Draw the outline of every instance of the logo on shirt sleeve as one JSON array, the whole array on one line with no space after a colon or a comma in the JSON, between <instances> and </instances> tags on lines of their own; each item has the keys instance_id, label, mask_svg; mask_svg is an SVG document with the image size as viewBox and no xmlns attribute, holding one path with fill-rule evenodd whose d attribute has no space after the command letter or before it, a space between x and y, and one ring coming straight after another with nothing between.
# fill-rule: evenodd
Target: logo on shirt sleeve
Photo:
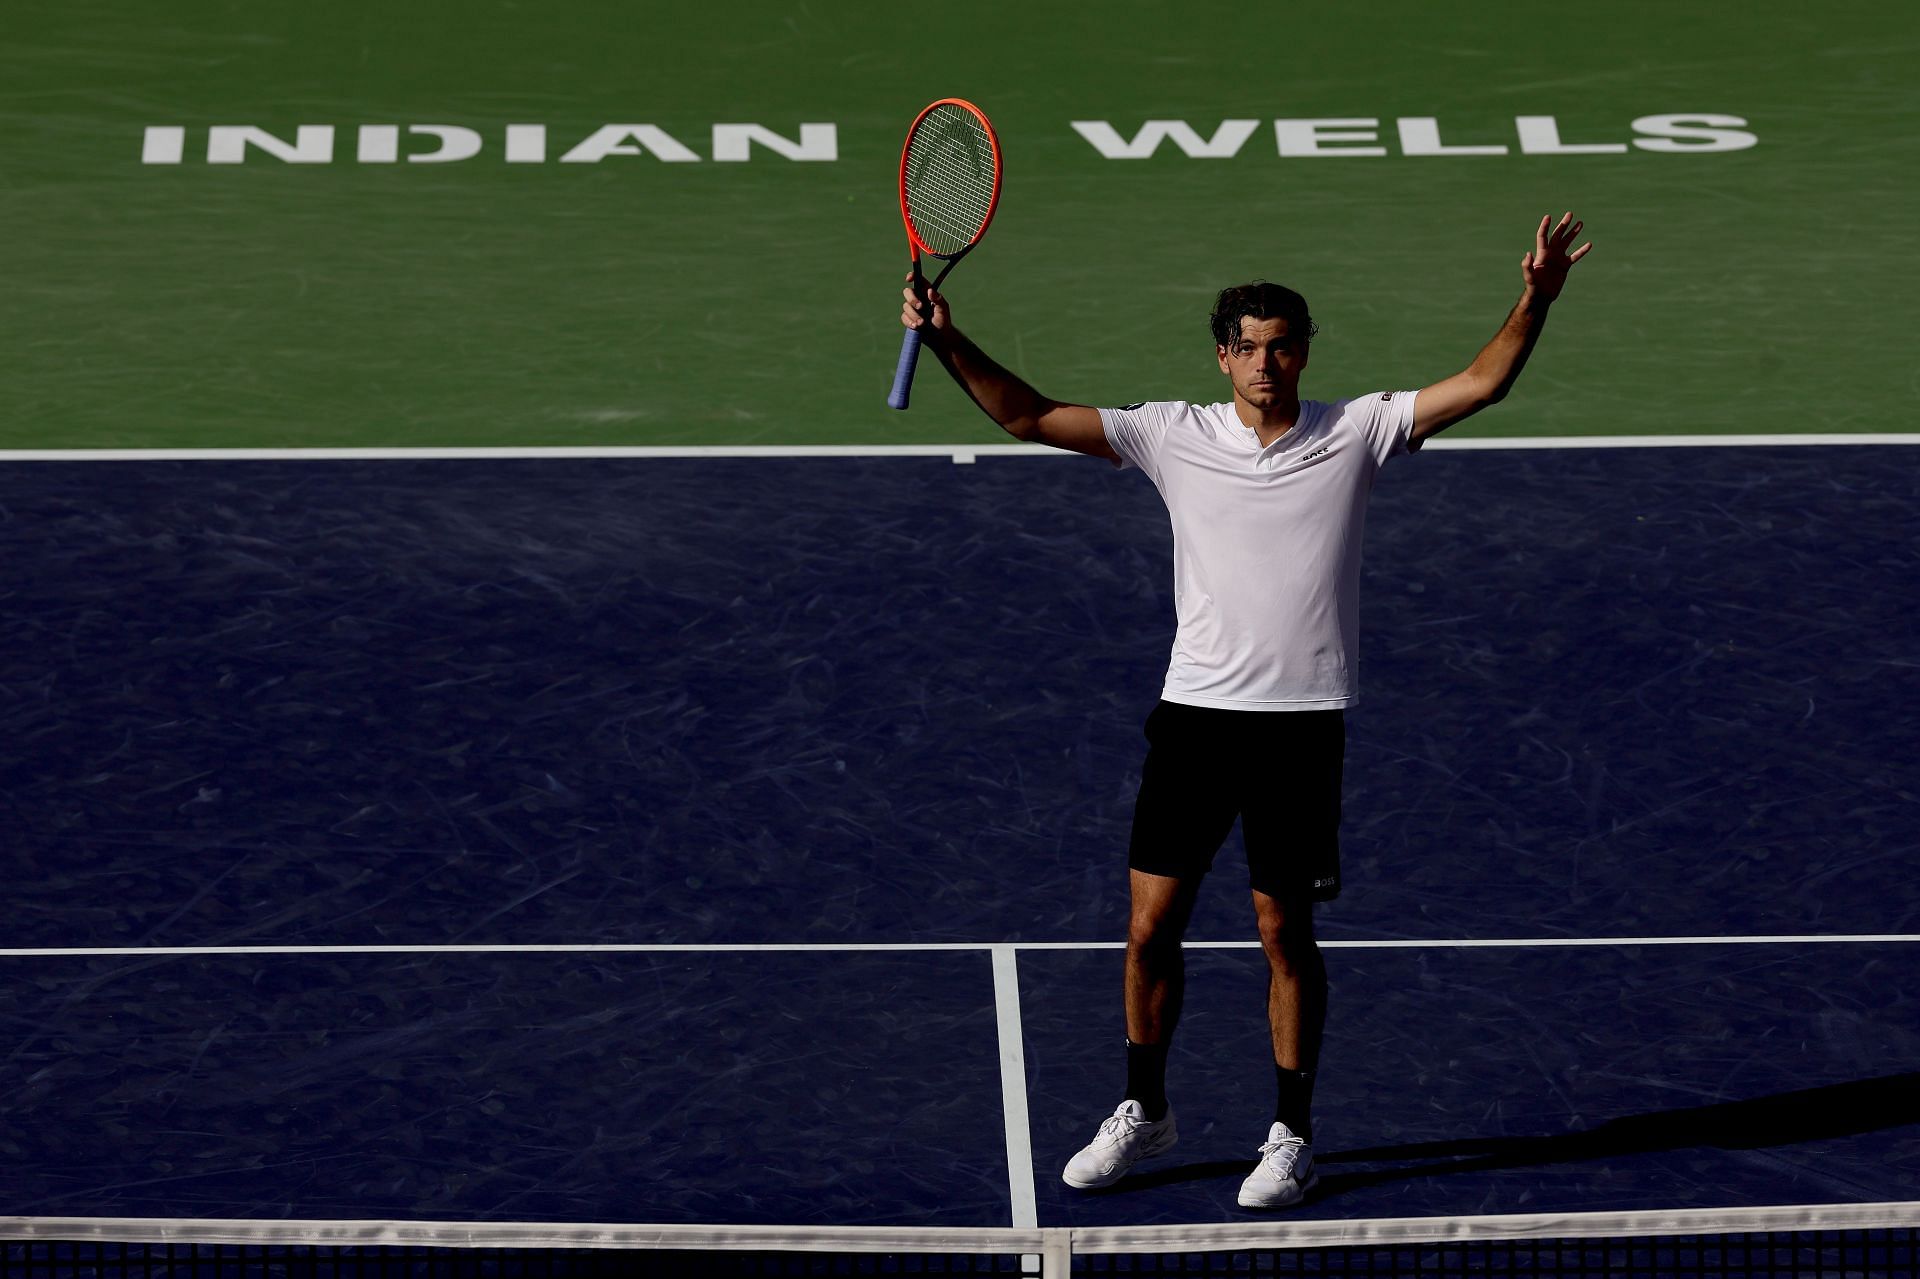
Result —
<instances>
[{"instance_id":1,"label":"logo on shirt sleeve","mask_svg":"<svg viewBox=\"0 0 1920 1279\"><path fill-rule=\"evenodd\" d=\"M1136 402L1118 406L1118 411L1130 411L1137 410L1143 407L1145 402Z\"/></svg>"}]
</instances>

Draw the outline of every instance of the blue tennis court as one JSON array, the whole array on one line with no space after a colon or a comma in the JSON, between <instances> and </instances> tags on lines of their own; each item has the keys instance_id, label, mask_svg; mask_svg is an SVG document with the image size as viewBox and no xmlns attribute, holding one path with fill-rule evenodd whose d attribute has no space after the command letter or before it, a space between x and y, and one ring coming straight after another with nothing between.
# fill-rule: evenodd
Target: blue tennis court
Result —
<instances>
[{"instance_id":1,"label":"blue tennis court","mask_svg":"<svg viewBox=\"0 0 1920 1279\"><path fill-rule=\"evenodd\" d=\"M1126 825L1172 621L1166 516L1146 482L1082 458L984 456L965 466L943 456L40 462L0 470L6 798L12 858L4 1136L10 1221L219 1221L703 1226L1125 1227L1264 1220L1233 1205L1270 1100L1263 981L1236 846L1223 850L1189 932L1189 997L1169 1076L1183 1144L1108 1193L1074 1195L1057 1170L1119 1096ZM1908 1199L1919 1172L1920 936L1916 487L1910 448L1894 446L1439 449L1384 472L1369 531L1362 705L1350 715L1343 896L1320 916L1334 994L1317 1108L1323 1187L1294 1217L1329 1220L1871 1204Z\"/></svg>"}]
</instances>

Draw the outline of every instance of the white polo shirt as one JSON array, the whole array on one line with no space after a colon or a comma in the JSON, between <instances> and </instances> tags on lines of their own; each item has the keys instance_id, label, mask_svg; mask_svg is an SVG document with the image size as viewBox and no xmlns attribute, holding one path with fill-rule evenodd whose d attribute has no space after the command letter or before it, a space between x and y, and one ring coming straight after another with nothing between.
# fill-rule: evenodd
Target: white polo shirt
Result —
<instances>
[{"instance_id":1,"label":"white polo shirt","mask_svg":"<svg viewBox=\"0 0 1920 1279\"><path fill-rule=\"evenodd\" d=\"M1303 400L1297 424L1264 449L1254 430L1241 424L1232 404L1149 403L1100 411L1107 439L1123 460L1148 474L1168 507L1173 531L1177 630L1162 696L1166 701L1239 710L1278 711L1345 708L1357 700L1358 598L1365 508L1376 473L1388 459L1408 451L1415 391L1395 391L1331 403Z\"/></svg>"}]
</instances>

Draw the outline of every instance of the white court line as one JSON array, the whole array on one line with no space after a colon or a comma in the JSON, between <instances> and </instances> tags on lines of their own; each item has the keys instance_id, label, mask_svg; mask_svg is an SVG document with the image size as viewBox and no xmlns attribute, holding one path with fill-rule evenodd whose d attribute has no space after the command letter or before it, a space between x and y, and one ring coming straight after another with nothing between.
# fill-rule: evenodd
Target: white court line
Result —
<instances>
[{"instance_id":1,"label":"white court line","mask_svg":"<svg viewBox=\"0 0 1920 1279\"><path fill-rule=\"evenodd\" d=\"M678 446L462 446L299 448L236 448L0 450L0 461L172 461L493 460L590 458L640 458L937 457L971 460L979 455L1079 456L1043 445L1011 444L923 444L915 445L800 445L778 446L724 445Z\"/></svg>"},{"instance_id":2,"label":"white court line","mask_svg":"<svg viewBox=\"0 0 1920 1279\"><path fill-rule=\"evenodd\" d=\"M1720 435L1522 437L1450 437L1430 439L1423 447L1445 451L1460 450L1571 449L1790 446L1888 444L1893 445L1920 445L1920 433L1784 433L1780 434Z\"/></svg>"},{"instance_id":3,"label":"white court line","mask_svg":"<svg viewBox=\"0 0 1920 1279\"><path fill-rule=\"evenodd\" d=\"M1037 1210L1025 1073L1023 1036L1015 948L1009 944L992 946L992 963L1009 1180L1013 1228L1037 1227Z\"/></svg>"},{"instance_id":4,"label":"white court line","mask_svg":"<svg viewBox=\"0 0 1920 1279\"><path fill-rule=\"evenodd\" d=\"M1125 941L909 943L644 943L394 944L72 947L0 947L0 958L63 957L132 957L256 955L630 953L796 953L1040 951L1123 949ZM1469 949L1715 945L1770 945L1903 943L1920 942L1920 934L1823 934L1815 935L1633 936L1574 938L1415 939L1320 940L1322 949ZM1184 941L1189 949L1256 949L1261 944L1256 940Z\"/></svg>"},{"instance_id":5,"label":"white court line","mask_svg":"<svg viewBox=\"0 0 1920 1279\"><path fill-rule=\"evenodd\" d=\"M1080 455L1042 445L949 443L906 445L460 446L301 448L0 449L0 463L20 462L376 460L487 460L605 458L947 457L961 464L985 457L1028 456L1075 457ZM1747 435L1639 435L1540 437L1452 437L1430 440L1425 448L1452 451L1857 445L1920 445L1920 433L1788 433Z\"/></svg>"}]
</instances>

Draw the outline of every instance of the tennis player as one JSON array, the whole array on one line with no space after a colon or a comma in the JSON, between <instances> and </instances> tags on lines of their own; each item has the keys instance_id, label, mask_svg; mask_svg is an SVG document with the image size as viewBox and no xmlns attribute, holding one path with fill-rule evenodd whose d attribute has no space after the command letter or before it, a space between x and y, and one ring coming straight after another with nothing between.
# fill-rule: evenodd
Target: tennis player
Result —
<instances>
[{"instance_id":1,"label":"tennis player","mask_svg":"<svg viewBox=\"0 0 1920 1279\"><path fill-rule=\"evenodd\" d=\"M1276 1108L1256 1165L1238 1193L1243 1207L1296 1204L1315 1183L1310 1106L1326 1008L1326 975L1312 926L1312 906L1340 891L1337 838L1347 708L1356 698L1358 589L1365 507L1376 473L1386 462L1506 396L1523 368L1572 267L1592 246L1568 252L1582 227L1569 211L1555 226L1544 216L1521 263L1524 290L1501 329L1464 371L1429 386L1325 402L1298 396L1316 328L1299 293L1261 281L1223 290L1210 319L1217 361L1232 394L1224 403L1152 402L1100 409L1050 400L992 360L954 326L949 305L936 291L921 305L908 286L903 316L976 404L1012 435L1142 469L1164 497L1172 523L1177 629L1161 699L1146 720L1147 751L1129 844L1131 913L1125 961L1126 1099L1063 1171L1067 1184L1085 1190L1114 1184L1142 1158L1166 1152L1176 1141L1175 1117L1166 1095L1166 1062L1183 995L1182 940L1200 884L1236 818L1242 822L1254 911L1270 974L1268 1012L1276 1071Z\"/></svg>"}]
</instances>

